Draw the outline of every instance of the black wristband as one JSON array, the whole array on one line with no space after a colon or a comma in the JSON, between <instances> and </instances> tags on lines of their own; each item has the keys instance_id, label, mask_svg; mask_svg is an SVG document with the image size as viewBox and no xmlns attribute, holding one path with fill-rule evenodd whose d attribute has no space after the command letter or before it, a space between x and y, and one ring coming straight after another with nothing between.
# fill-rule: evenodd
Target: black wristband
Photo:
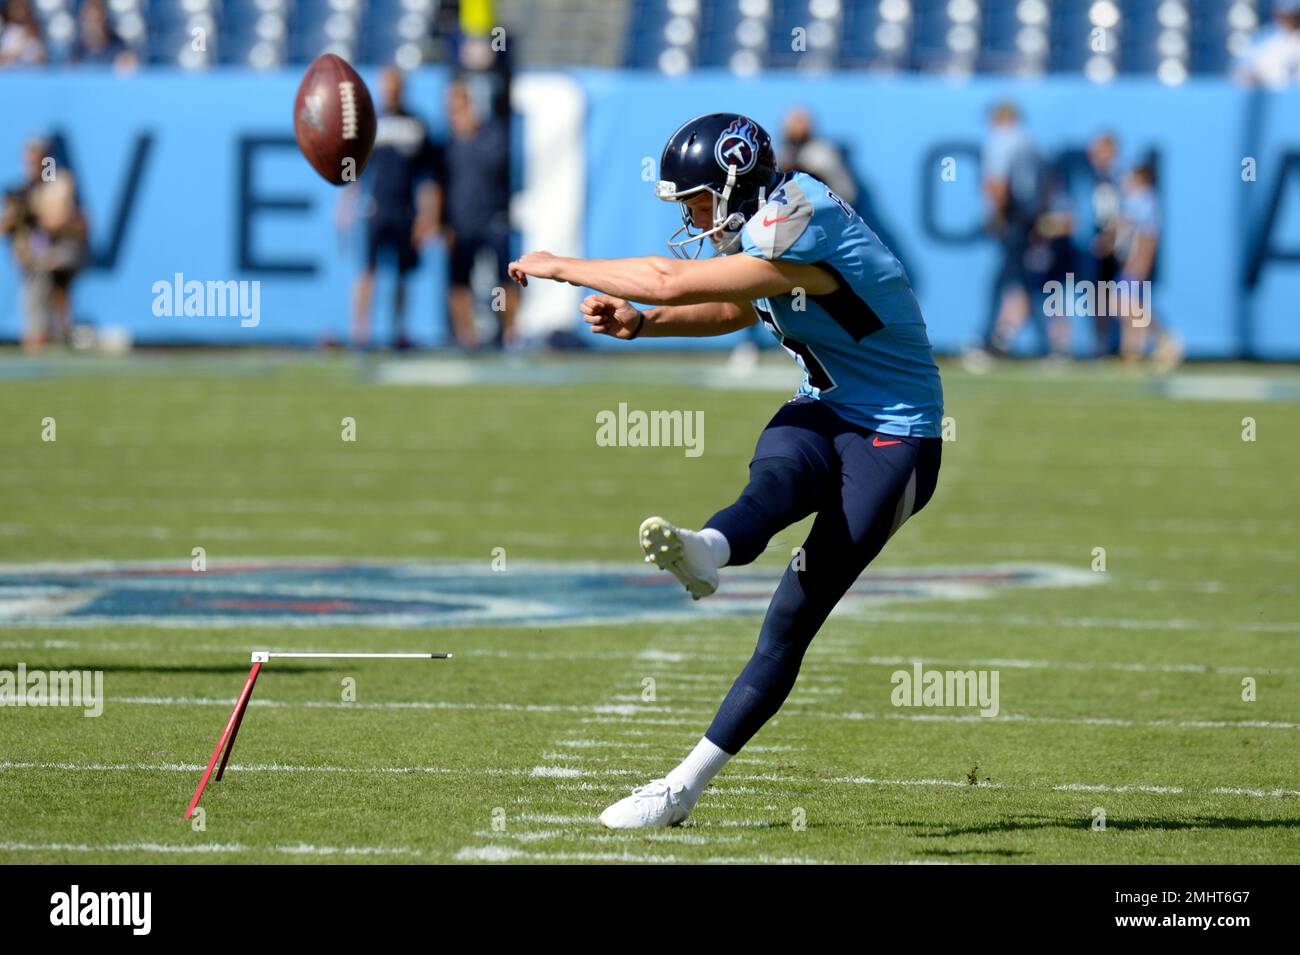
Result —
<instances>
[{"instance_id":1,"label":"black wristband","mask_svg":"<svg viewBox=\"0 0 1300 955\"><path fill-rule=\"evenodd\" d=\"M638 337L641 332L645 322L645 312L638 312L639 316L639 321L634 331L628 340L632 340Z\"/></svg>"}]
</instances>

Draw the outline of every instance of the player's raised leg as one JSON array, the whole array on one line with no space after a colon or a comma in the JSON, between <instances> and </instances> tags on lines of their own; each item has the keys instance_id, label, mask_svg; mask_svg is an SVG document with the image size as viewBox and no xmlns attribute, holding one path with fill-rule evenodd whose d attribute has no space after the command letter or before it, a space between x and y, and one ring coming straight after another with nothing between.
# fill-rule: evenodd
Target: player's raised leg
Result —
<instances>
[{"instance_id":1,"label":"player's raised leg","mask_svg":"<svg viewBox=\"0 0 1300 955\"><path fill-rule=\"evenodd\" d=\"M730 551L726 538L718 530L707 528L699 532L678 527L663 517L653 516L643 521L639 529L639 539L647 561L673 573L695 600L715 593L718 585L718 569L727 563Z\"/></svg>"},{"instance_id":2,"label":"player's raised leg","mask_svg":"<svg viewBox=\"0 0 1300 955\"><path fill-rule=\"evenodd\" d=\"M837 468L833 446L828 433L828 422L839 420L811 399L794 399L776 414L758 440L748 482L736 502L715 514L700 532L680 527L661 517L651 517L642 523L638 536L647 561L672 572L695 599L711 595L718 587L718 569L724 566L739 566L751 563L761 554L774 534L813 513L824 496L835 488L832 480Z\"/></svg>"},{"instance_id":3,"label":"player's raised leg","mask_svg":"<svg viewBox=\"0 0 1300 955\"><path fill-rule=\"evenodd\" d=\"M632 795L606 809L600 820L610 828L649 828L675 825L685 820L709 782L783 704L797 677L805 651L835 605L901 524L928 502L936 485L941 445L937 439L885 437L883 445L851 428L834 438L841 463L841 485L838 503L821 509L803 549L803 560L788 566L768 609L755 651L723 701L710 728L688 757L665 777L634 791Z\"/></svg>"}]
</instances>

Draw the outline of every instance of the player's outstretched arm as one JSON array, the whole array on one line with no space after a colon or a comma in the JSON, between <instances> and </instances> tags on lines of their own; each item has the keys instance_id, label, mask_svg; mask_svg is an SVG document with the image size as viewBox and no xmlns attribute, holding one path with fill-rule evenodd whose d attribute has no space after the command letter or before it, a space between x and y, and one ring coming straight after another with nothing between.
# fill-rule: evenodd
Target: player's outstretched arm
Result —
<instances>
[{"instance_id":1,"label":"player's outstretched arm","mask_svg":"<svg viewBox=\"0 0 1300 955\"><path fill-rule=\"evenodd\" d=\"M752 325L757 319L752 307L728 302L715 302L681 306L665 306L640 310L624 299L602 293L586 296L579 308L591 332L625 340L640 337L706 337L726 334Z\"/></svg>"},{"instance_id":2,"label":"player's outstretched arm","mask_svg":"<svg viewBox=\"0 0 1300 955\"><path fill-rule=\"evenodd\" d=\"M587 287L618 298L655 305L676 306L718 302L742 303L769 296L786 294L800 287L809 295L828 294L839 284L831 274L813 265L766 259L747 254L725 255L702 260L678 260L655 256L617 259L589 260L553 256L546 252L532 252L509 264L510 277L525 286L529 277L544 278Z\"/></svg>"}]
</instances>

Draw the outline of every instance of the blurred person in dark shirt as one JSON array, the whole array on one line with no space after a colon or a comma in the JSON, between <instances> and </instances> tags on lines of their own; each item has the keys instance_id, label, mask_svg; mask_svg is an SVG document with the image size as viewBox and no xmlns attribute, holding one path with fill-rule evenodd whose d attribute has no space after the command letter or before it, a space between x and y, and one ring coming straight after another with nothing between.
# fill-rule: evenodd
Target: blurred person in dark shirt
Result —
<instances>
[{"instance_id":1,"label":"blurred person in dark shirt","mask_svg":"<svg viewBox=\"0 0 1300 955\"><path fill-rule=\"evenodd\" d=\"M789 173L804 172L823 182L837 195L851 206L855 205L859 197L858 184L847 162L845 151L840 145L818 134L811 112L805 106L794 106L785 113L782 122L782 139L777 152L780 169ZM762 323L758 322L740 331L741 340L731 352L730 366L736 371L745 371L757 366L761 350L777 347L777 342Z\"/></svg>"},{"instance_id":2,"label":"blurred person in dark shirt","mask_svg":"<svg viewBox=\"0 0 1300 955\"><path fill-rule=\"evenodd\" d=\"M510 180L508 131L502 118L480 115L465 83L458 81L450 85L447 96L448 114L452 136L447 146L444 218L449 254L449 293L448 308L454 340L465 349L478 345L474 324L474 302L470 279L475 261L483 251L494 257L498 286L493 290L494 310L500 317L496 345L510 345L514 339L514 322L518 301L518 287L507 279L510 229L509 218Z\"/></svg>"},{"instance_id":3,"label":"blurred person in dark shirt","mask_svg":"<svg viewBox=\"0 0 1300 955\"><path fill-rule=\"evenodd\" d=\"M1030 230L1024 260L1031 287L1031 313L1046 355L1059 361L1067 360L1072 352L1073 328L1069 311L1063 308L1058 314L1049 310L1046 292L1049 283L1065 283L1075 268L1076 257L1073 237L1075 226L1074 200L1067 186L1063 169L1055 162L1043 162L1041 173L1039 211Z\"/></svg>"},{"instance_id":4,"label":"blurred person in dark shirt","mask_svg":"<svg viewBox=\"0 0 1300 955\"><path fill-rule=\"evenodd\" d=\"M110 25L104 0L84 0L78 15L79 31L69 53L70 61L81 65L113 66L123 71L133 69L138 63L136 55L117 34Z\"/></svg>"},{"instance_id":5,"label":"blurred person in dark shirt","mask_svg":"<svg viewBox=\"0 0 1300 955\"><path fill-rule=\"evenodd\" d=\"M88 224L79 203L75 181L69 169L53 162L50 142L36 138L25 144L23 154L24 182L6 191L0 214L0 233L10 238L15 261L22 276L23 346L26 351L37 351L49 344L67 344L71 333L70 294L72 281L86 260Z\"/></svg>"},{"instance_id":6,"label":"blurred person in dark shirt","mask_svg":"<svg viewBox=\"0 0 1300 955\"><path fill-rule=\"evenodd\" d=\"M789 173L804 172L826 184L832 191L852 207L857 203L859 196L858 184L848 164L844 149L836 143L817 134L811 112L803 106L795 106L785 113L782 123L782 140L778 149L778 163L781 169ZM741 340L732 351L729 361L734 371L747 371L756 366L762 350L776 347L777 343L761 321L739 332Z\"/></svg>"},{"instance_id":7,"label":"blurred person in dark shirt","mask_svg":"<svg viewBox=\"0 0 1300 955\"><path fill-rule=\"evenodd\" d=\"M1009 101L995 105L990 115L990 131L981 156L983 189L988 210L987 229L1002 247L1002 263L994 279L993 296L994 304L983 335L985 347L996 353L1007 353L1016 333L1029 317L1034 291L1034 277L1026 262L1036 221L1042 210L1042 161L1036 146L1021 124L1019 108Z\"/></svg>"},{"instance_id":8,"label":"blurred person in dark shirt","mask_svg":"<svg viewBox=\"0 0 1300 955\"><path fill-rule=\"evenodd\" d=\"M1107 131L1094 136L1087 149L1087 156L1092 177L1089 204L1091 224L1088 246L1091 274L1087 277L1096 282L1112 282L1117 279L1121 264L1115 252L1122 202L1121 177L1117 161L1118 145L1115 136ZM1101 355L1114 355L1118 349L1118 327L1115 316L1099 308L1093 318L1097 353Z\"/></svg>"},{"instance_id":9,"label":"blurred person in dark shirt","mask_svg":"<svg viewBox=\"0 0 1300 955\"><path fill-rule=\"evenodd\" d=\"M411 346L405 332L406 277L419 263L419 248L422 242L437 235L441 198L442 156L430 137L425 122L407 110L404 103L404 77L398 69L389 66L380 75L381 108L374 147L361 182L345 192L342 219L346 225L356 213L366 222L366 264L355 286L352 340L355 347L366 348L370 342L374 279L381 254L391 258L396 268L394 299L394 347L401 351Z\"/></svg>"},{"instance_id":10,"label":"blurred person in dark shirt","mask_svg":"<svg viewBox=\"0 0 1300 955\"><path fill-rule=\"evenodd\" d=\"M783 140L780 147L778 158L780 168L788 172L804 172L820 180L851 206L857 202L858 186L845 159L844 151L836 143L817 135L811 114L804 107L796 107L788 111L783 121Z\"/></svg>"}]
</instances>

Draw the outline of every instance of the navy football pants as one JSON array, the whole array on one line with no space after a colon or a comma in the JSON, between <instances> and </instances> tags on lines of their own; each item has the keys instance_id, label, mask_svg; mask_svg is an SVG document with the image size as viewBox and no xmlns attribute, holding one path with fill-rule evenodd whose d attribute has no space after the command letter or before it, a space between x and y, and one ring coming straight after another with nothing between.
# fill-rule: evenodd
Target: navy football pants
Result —
<instances>
[{"instance_id":1,"label":"navy football pants","mask_svg":"<svg viewBox=\"0 0 1300 955\"><path fill-rule=\"evenodd\" d=\"M763 551L774 534L811 514L817 514L800 556L791 560L769 606L754 653L724 700L705 737L728 753L735 754L781 706L794 685L805 651L829 613L904 520L924 507L934 493L940 464L942 440L881 434L847 423L817 399L799 398L784 405L761 434L750 467L749 483L735 503L714 515L705 525L723 532L731 547L730 566L749 564Z\"/></svg>"}]
</instances>

